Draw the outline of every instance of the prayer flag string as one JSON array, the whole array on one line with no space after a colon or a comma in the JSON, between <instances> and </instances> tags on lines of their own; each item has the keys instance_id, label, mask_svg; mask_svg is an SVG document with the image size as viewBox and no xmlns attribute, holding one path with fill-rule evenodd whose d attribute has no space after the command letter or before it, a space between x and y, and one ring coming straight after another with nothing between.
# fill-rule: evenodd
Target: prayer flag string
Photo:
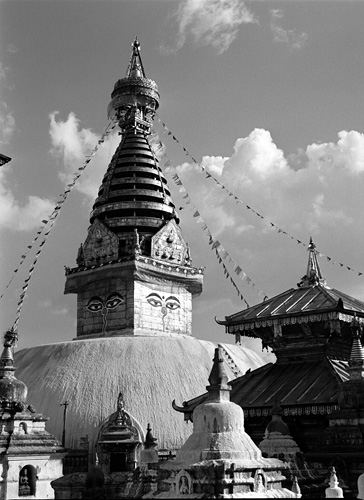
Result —
<instances>
[{"instance_id":1,"label":"prayer flag string","mask_svg":"<svg viewBox=\"0 0 364 500\"><path fill-rule=\"evenodd\" d=\"M268 297L265 292L259 289L254 282L232 257L228 251L223 246L212 234L209 228L198 210L193 203L181 179L177 173L172 175L172 179L179 188L179 192L185 194L181 197L185 200L186 205L191 205L192 216L196 219L196 224L201 224L202 231L205 233L209 240L209 244L212 250L214 250L219 264L222 265L225 277L230 280L230 281L236 290L241 300L243 300L247 307L249 307L248 301L246 301L232 277L224 262L229 262L232 266L237 277L256 290L259 296L265 301Z\"/></svg>"},{"instance_id":2,"label":"prayer flag string","mask_svg":"<svg viewBox=\"0 0 364 500\"><path fill-rule=\"evenodd\" d=\"M248 205L232 192L202 165L198 162L180 142L177 137L173 134L163 121L158 116L158 120L161 124L165 132L169 136L181 147L184 152L201 170L205 174L206 178L211 178L217 185L220 188L227 193L229 197L233 197L236 203L245 206L245 208L255 214L259 218L264 221L277 231L277 233L285 235L298 244L307 247L308 245L290 234L262 215L249 205ZM358 276L363 276L364 272L358 271L351 267L344 264L321 252L317 252L319 256L325 258L330 263L334 265L338 265L343 268L354 273ZM172 165L169 161L168 167ZM160 140L159 141L163 147L163 145Z\"/></svg>"},{"instance_id":3,"label":"prayer flag string","mask_svg":"<svg viewBox=\"0 0 364 500\"><path fill-rule=\"evenodd\" d=\"M27 277L24 282L17 306L16 317L12 329L16 332L20 317L22 308L31 277L35 269L40 254L43 248L60 212L66 200L72 189L94 156L105 139L116 126L111 119L104 132L91 152L87 155L84 163L73 175L72 181L67 185L63 193L59 195L60 197L55 206L52 212L47 219L42 220L42 225L38 229L35 237L27 247L27 249L21 256L21 260L12 277L5 289L0 298L2 298L6 290L13 280L15 275L18 271L20 266L24 261L37 240L43 235L43 239L39 245L33 261L29 269Z\"/></svg>"}]
</instances>

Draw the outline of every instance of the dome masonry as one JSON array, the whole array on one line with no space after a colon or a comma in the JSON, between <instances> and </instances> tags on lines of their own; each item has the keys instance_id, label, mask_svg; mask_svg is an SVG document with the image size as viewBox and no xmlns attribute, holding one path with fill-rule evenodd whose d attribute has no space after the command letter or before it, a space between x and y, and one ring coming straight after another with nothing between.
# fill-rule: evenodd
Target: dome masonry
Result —
<instances>
[{"instance_id":1,"label":"dome masonry","mask_svg":"<svg viewBox=\"0 0 364 500\"><path fill-rule=\"evenodd\" d=\"M63 413L59 403L69 401L67 412L66 447L77 447L80 437L88 435L91 443L96 439L99 424L114 411L114 402L121 391L128 402L128 409L145 429L150 422L159 448L176 449L190 436L192 427L184 422L183 416L172 409L171 401L184 401L201 393L205 388L216 344L183 335L162 336L122 336L74 341L38 346L17 351L15 355L18 376L27 381L32 404L50 418L48 429L60 438L63 430ZM227 356L234 360L236 368L242 374L248 370L260 367L263 363L259 355L250 350L227 344L221 344ZM227 366L228 379L236 378L234 372Z\"/></svg>"}]
</instances>

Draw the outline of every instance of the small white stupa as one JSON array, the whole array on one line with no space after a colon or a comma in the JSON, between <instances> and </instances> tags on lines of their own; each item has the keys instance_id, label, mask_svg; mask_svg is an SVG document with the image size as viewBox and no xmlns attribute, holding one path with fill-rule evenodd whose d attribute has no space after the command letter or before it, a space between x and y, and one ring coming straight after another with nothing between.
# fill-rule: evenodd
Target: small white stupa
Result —
<instances>
[{"instance_id":1,"label":"small white stupa","mask_svg":"<svg viewBox=\"0 0 364 500\"><path fill-rule=\"evenodd\" d=\"M204 497L229 498L235 497L244 498L294 498L296 494L282 487L281 483L285 478L280 471L289 465L277 459L263 458L261 452L244 430L244 413L241 407L230 401L230 387L220 348L216 348L213 367L209 377L208 396L207 400L195 408L193 415L193 432L178 452L175 460L168 461L160 467L170 474L164 482L170 488L168 492L160 492L160 497L176 497L188 495L192 498Z\"/></svg>"},{"instance_id":2,"label":"small white stupa","mask_svg":"<svg viewBox=\"0 0 364 500\"><path fill-rule=\"evenodd\" d=\"M296 455L300 450L297 444L292 437L288 425L283 421L282 417L283 411L279 403L275 402L272 409L272 419L266 428L264 438L259 444L260 451L268 457L278 457L290 462L295 461Z\"/></svg>"}]
</instances>

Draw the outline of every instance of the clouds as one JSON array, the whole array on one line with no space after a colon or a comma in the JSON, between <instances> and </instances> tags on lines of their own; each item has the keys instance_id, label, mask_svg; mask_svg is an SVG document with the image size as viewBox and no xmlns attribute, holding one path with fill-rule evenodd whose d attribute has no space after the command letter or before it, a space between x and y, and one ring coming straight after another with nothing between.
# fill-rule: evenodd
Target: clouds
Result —
<instances>
[{"instance_id":1,"label":"clouds","mask_svg":"<svg viewBox=\"0 0 364 500\"><path fill-rule=\"evenodd\" d=\"M220 54L224 53L238 36L239 29L246 24L254 24L261 26L258 16L252 10L248 9L245 3L241 0L181 0L177 9L171 17L177 27L177 36L173 45L162 49L166 53L175 52L183 47L190 37L196 44L204 46L212 46ZM281 26L280 21L284 15L283 9L270 9L271 20L268 27L273 35L273 43L284 44L292 50L302 49L309 37L306 32L299 33L294 29L285 29Z\"/></svg>"},{"instance_id":2,"label":"clouds","mask_svg":"<svg viewBox=\"0 0 364 500\"><path fill-rule=\"evenodd\" d=\"M32 230L40 225L42 219L47 216L52 212L55 203L51 200L30 195L23 204L16 199L8 183L7 179L11 168L10 163L0 168L0 204L1 208L0 215L0 226L4 229L8 229L14 231L27 231Z\"/></svg>"},{"instance_id":3,"label":"clouds","mask_svg":"<svg viewBox=\"0 0 364 500\"><path fill-rule=\"evenodd\" d=\"M15 231L28 231L38 227L42 219L52 211L53 207L53 201L48 199L38 197L31 194L23 203L16 199L8 179L11 171L11 163L0 168L0 204L1 208L0 215L0 226L4 229ZM0 101L0 145L9 145L12 139L16 128L16 124L13 112L5 101ZM8 82L8 76L9 68L0 62L0 85L4 88L11 89ZM6 48L13 53L17 50L14 46Z\"/></svg>"},{"instance_id":4,"label":"clouds","mask_svg":"<svg viewBox=\"0 0 364 500\"><path fill-rule=\"evenodd\" d=\"M79 127L80 123L75 114L71 112L65 121L57 119L58 112L53 112L50 116L50 127L49 131L52 145L51 153L59 159L61 169L58 175L65 184L71 182L78 167L84 164L85 158L97 144L100 136L89 129ZM101 184L102 178L113 154L120 140L118 134L108 136L75 186L75 189L84 195L88 203L93 202L97 195L98 189Z\"/></svg>"},{"instance_id":5,"label":"clouds","mask_svg":"<svg viewBox=\"0 0 364 500\"><path fill-rule=\"evenodd\" d=\"M303 33L298 34L295 29L287 30L283 28L278 24L278 20L282 19L284 15L283 11L279 9L271 9L271 20L270 25L273 35L273 41L276 43L280 43L287 44L290 48L294 50L301 49L306 42L308 37L307 33L301 32Z\"/></svg>"},{"instance_id":6,"label":"clouds","mask_svg":"<svg viewBox=\"0 0 364 500\"><path fill-rule=\"evenodd\" d=\"M0 144L6 145L10 143L12 137L15 130L15 120L13 112L5 101L0 101ZM0 62L0 85L3 89L9 87L8 79L7 77L9 70L9 68Z\"/></svg>"},{"instance_id":7,"label":"clouds","mask_svg":"<svg viewBox=\"0 0 364 500\"><path fill-rule=\"evenodd\" d=\"M334 244L338 256L358 226L362 227L361 212L358 208L358 201L362 196L362 185L364 178L363 151L364 143L364 134L354 131L339 131L337 141L310 145L303 151L298 151L296 155L287 156L274 142L269 131L262 129L255 129L247 137L236 139L231 157L225 158L208 156L203 158L201 164L215 175L223 184L243 201L284 230L306 241L311 233L319 242L319 246L329 248ZM245 234L244 245L251 256L265 251L269 260L269 251L265 250L261 236L270 231L270 226L247 210L244 205L234 203L234 199L228 196L226 191L219 189L209 180L198 182L196 177L201 169L185 164L177 168L193 200L198 201L197 208L208 224L213 234L218 237L223 245L234 244L231 231Z\"/></svg>"},{"instance_id":8,"label":"clouds","mask_svg":"<svg viewBox=\"0 0 364 500\"><path fill-rule=\"evenodd\" d=\"M192 37L195 42L201 45L210 45L216 49L221 54L227 50L238 34L239 27L243 24L258 23L257 19L254 14L250 11L242 1L238 0L182 0L174 17L174 19L179 27L174 49L169 50L178 50L185 44L188 37Z\"/></svg>"},{"instance_id":9,"label":"clouds","mask_svg":"<svg viewBox=\"0 0 364 500\"><path fill-rule=\"evenodd\" d=\"M313 144L308 147L306 152L308 160L312 163L316 163L318 167L326 168L330 164L330 168L343 169L355 174L364 173L364 147L363 134L356 131L342 131L337 134L339 138L336 144L332 142L320 144Z\"/></svg>"},{"instance_id":10,"label":"clouds","mask_svg":"<svg viewBox=\"0 0 364 500\"><path fill-rule=\"evenodd\" d=\"M42 219L49 215L53 211L54 203L52 200L33 195L29 195L26 200L17 200L14 194L14 190L9 180L10 174L12 168L11 163L1 167L0 172L0 225L3 229L14 231L30 231L36 228L40 225ZM10 145L16 128L16 123L13 111L5 101L0 101L0 146ZM0 62L0 86L9 90L13 90L8 80L8 74L11 69ZM17 48L11 44L5 49L11 53L17 53Z\"/></svg>"},{"instance_id":11,"label":"clouds","mask_svg":"<svg viewBox=\"0 0 364 500\"><path fill-rule=\"evenodd\" d=\"M13 134L15 130L15 119L12 111L6 103L3 100L0 104L0 143L5 145L9 144L12 138Z\"/></svg>"},{"instance_id":12,"label":"clouds","mask_svg":"<svg viewBox=\"0 0 364 500\"><path fill-rule=\"evenodd\" d=\"M60 163L59 177L64 184L71 182L78 167L84 164L86 155L94 148L100 137L89 129L81 128L79 122L74 113L70 113L65 121L57 120L57 111L50 115L50 132L52 147L51 154L58 158ZM8 180L11 169L11 163L0 168L0 203L1 207L0 218L0 224L3 228L15 231L29 231L38 227L42 219L46 218L53 212L55 201L47 198L31 195L23 202L16 199ZM109 137L100 148L85 172L75 186L76 190L83 194L87 203L91 204L96 197L105 170L120 139L117 134ZM10 115L7 121L4 117L0 117L4 124L2 137L10 140L15 124Z\"/></svg>"}]
</instances>

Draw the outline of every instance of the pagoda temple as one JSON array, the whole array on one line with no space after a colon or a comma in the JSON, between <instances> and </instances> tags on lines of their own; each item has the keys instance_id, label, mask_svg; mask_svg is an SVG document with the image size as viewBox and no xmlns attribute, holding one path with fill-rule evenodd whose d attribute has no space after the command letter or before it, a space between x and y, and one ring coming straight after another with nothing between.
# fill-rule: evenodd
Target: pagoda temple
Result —
<instances>
[{"instance_id":1,"label":"pagoda temple","mask_svg":"<svg viewBox=\"0 0 364 500\"><path fill-rule=\"evenodd\" d=\"M364 318L364 303L333 288L328 287L321 272L314 244L311 239L308 249L309 254L306 273L297 286L259 304L227 317L218 323L225 326L227 333L235 336L237 343L242 335L261 339L263 347L270 348L277 357L276 363L269 363L255 370L249 370L242 376L230 382L232 387L231 400L243 408L245 415L245 429L257 444L262 442L266 430L271 425L272 411L280 404L282 421L287 431L282 434L289 435L297 445L306 462L312 463L325 474L328 466L335 466L338 475L347 485L355 490L358 472L363 468L362 452L364 443L362 430L364 422L364 357L362 345ZM193 410L209 397L206 393L179 406L174 402L175 410L184 413L185 420L193 420Z\"/></svg>"},{"instance_id":2,"label":"pagoda temple","mask_svg":"<svg viewBox=\"0 0 364 500\"><path fill-rule=\"evenodd\" d=\"M68 401L65 434L66 448L72 448L79 462L83 453L92 461L95 456L99 425L114 412L114 403L121 392L128 403L128 409L138 428L146 429L149 422L153 428L161 450L172 451L178 449L187 438L190 431L172 408L171 401L176 398L194 397L204 389L216 343L199 340L192 335L192 302L202 291L203 269L192 266L189 246L184 240L179 224L179 219L166 181L151 143L150 134L154 116L160 101L158 88L155 82L147 77L141 59L139 42L135 38L125 77L118 79L112 92L108 113L120 128L120 143L109 165L105 165L105 174L91 213L87 237L79 248L74 266L66 268L65 293L77 295L77 332L70 332L70 341L27 348L16 353L18 372L29 384L31 398L35 405L50 417L49 429L60 438L63 432L63 412L59 404ZM261 357L253 351L229 344L221 344L229 378L234 378L263 364ZM88 450L84 450L84 443L88 443Z\"/></svg>"}]
</instances>

